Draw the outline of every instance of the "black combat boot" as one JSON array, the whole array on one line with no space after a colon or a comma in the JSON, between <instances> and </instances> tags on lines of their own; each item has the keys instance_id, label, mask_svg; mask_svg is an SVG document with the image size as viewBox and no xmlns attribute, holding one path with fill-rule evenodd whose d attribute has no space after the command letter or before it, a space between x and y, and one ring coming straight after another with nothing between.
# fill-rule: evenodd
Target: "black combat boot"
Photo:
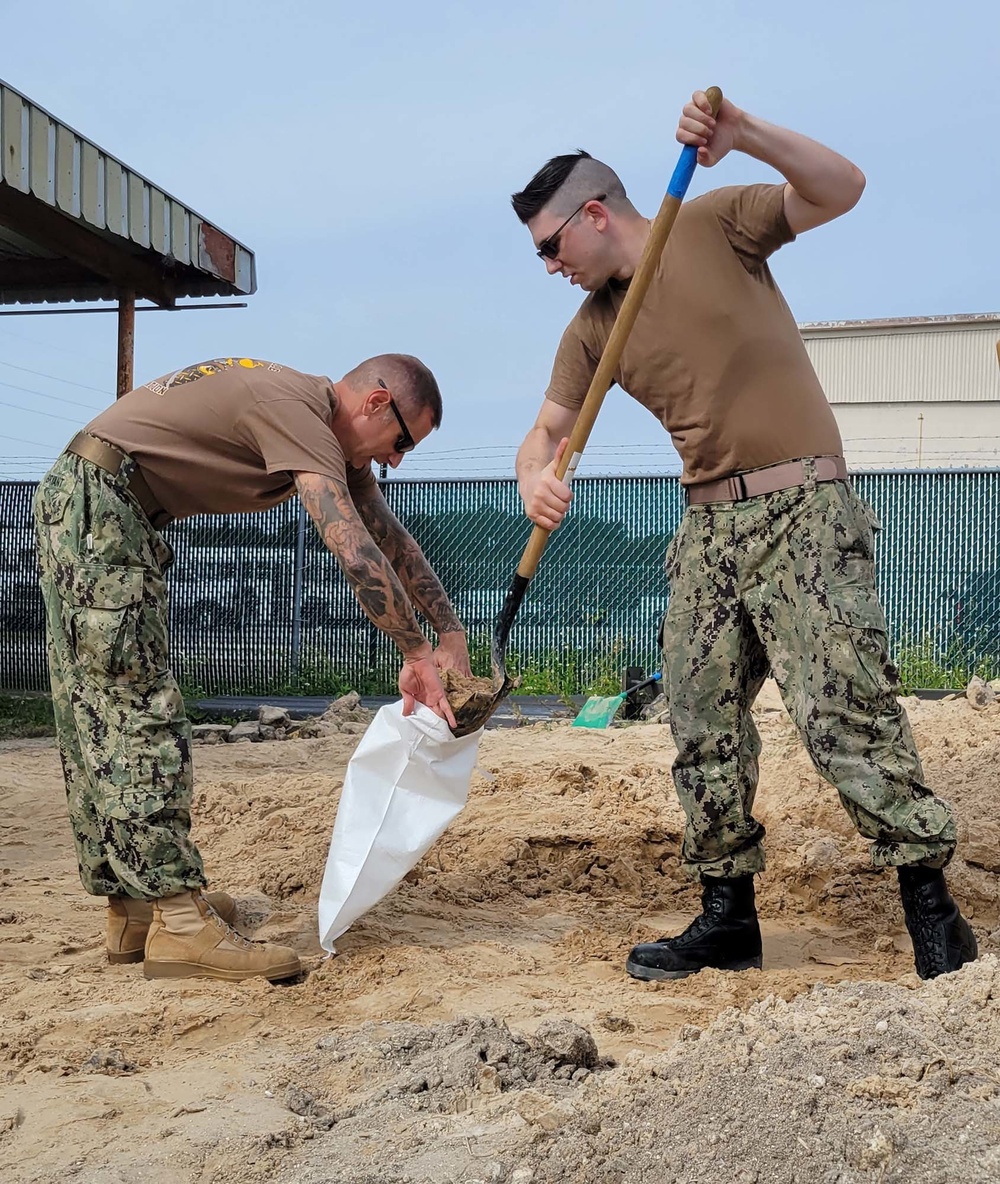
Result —
<instances>
[{"instance_id":1,"label":"black combat boot","mask_svg":"<svg viewBox=\"0 0 1000 1184\"><path fill-rule=\"evenodd\" d=\"M917 974L922 979L930 979L955 970L977 958L978 950L976 939L969 923L964 919L949 892L942 871L918 865L897 868L906 925L912 940Z\"/></svg>"},{"instance_id":2,"label":"black combat boot","mask_svg":"<svg viewBox=\"0 0 1000 1184\"><path fill-rule=\"evenodd\" d=\"M703 877L702 912L682 934L635 946L627 959L626 970L633 977L645 980L680 979L708 967L731 971L762 967L762 942L754 901L753 875L745 875L730 879Z\"/></svg>"}]
</instances>

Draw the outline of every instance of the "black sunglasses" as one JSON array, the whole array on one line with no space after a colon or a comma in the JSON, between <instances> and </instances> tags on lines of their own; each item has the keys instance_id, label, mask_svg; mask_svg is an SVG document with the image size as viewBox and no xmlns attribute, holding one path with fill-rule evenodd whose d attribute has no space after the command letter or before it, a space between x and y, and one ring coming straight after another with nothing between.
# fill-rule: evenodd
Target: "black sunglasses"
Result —
<instances>
[{"instance_id":1,"label":"black sunglasses","mask_svg":"<svg viewBox=\"0 0 1000 1184\"><path fill-rule=\"evenodd\" d=\"M415 443L410 431L385 383L381 378L377 379L379 387L389 394L389 406L395 417L402 433L397 439L392 450L399 453L405 453L414 449Z\"/></svg>"},{"instance_id":2,"label":"black sunglasses","mask_svg":"<svg viewBox=\"0 0 1000 1184\"><path fill-rule=\"evenodd\" d=\"M540 258L553 260L558 257L560 246L559 240L562 231L573 218L591 201L604 201L607 196L606 192L595 197L586 199L553 233L539 243L536 253Z\"/></svg>"}]
</instances>

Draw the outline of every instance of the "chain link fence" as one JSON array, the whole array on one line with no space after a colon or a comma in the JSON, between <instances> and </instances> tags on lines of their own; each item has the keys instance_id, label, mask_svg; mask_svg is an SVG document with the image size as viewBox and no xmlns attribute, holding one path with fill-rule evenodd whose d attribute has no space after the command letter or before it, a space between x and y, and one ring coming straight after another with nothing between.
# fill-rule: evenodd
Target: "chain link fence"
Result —
<instances>
[{"instance_id":1,"label":"chain link fence","mask_svg":"<svg viewBox=\"0 0 1000 1184\"><path fill-rule=\"evenodd\" d=\"M352 592L295 499L263 514L189 519L164 531L177 559L170 573L172 663L184 687L207 695L324 693L337 684L371 693L393 690L399 661L394 647L363 615ZM511 633L509 665L559 670L564 688L580 692L600 675L629 666L656 667L656 631L668 598L662 556L682 514L683 496L677 477L579 478L571 517L552 537ZM864 472L853 477L858 493L872 503L883 524L877 551L879 588L896 652L910 657L916 685L929 685L919 669L995 670L1000 638L1000 471ZM514 480L426 481L389 480L382 485L388 504L421 545L451 596L484 673L493 624L529 533ZM0 483L0 613L4 642L0 650L0 687L9 691L47 690L43 612L37 585L30 509L34 482Z\"/></svg>"}]
</instances>

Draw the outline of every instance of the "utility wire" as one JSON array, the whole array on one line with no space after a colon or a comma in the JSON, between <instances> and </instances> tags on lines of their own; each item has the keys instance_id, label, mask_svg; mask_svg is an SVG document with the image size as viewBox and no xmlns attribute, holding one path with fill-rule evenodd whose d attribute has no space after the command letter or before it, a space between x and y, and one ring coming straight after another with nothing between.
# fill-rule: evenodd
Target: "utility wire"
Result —
<instances>
[{"instance_id":1,"label":"utility wire","mask_svg":"<svg viewBox=\"0 0 1000 1184\"><path fill-rule=\"evenodd\" d=\"M0 327L0 334L20 340L47 351L52 350L72 356L85 359L91 364L97 366L102 365L95 356L86 354L79 350L68 348L64 345L60 345L50 341L44 341L37 338Z\"/></svg>"},{"instance_id":2,"label":"utility wire","mask_svg":"<svg viewBox=\"0 0 1000 1184\"><path fill-rule=\"evenodd\" d=\"M47 418L60 420L76 424L79 424L79 419L72 419L52 413L18 405L0 401L0 406L6 407L23 412L42 416Z\"/></svg>"},{"instance_id":3,"label":"utility wire","mask_svg":"<svg viewBox=\"0 0 1000 1184\"><path fill-rule=\"evenodd\" d=\"M33 388L26 388L21 386L0 381L0 387L6 388L77 406L82 407L92 412L103 409L80 401L59 396L51 395Z\"/></svg>"},{"instance_id":4,"label":"utility wire","mask_svg":"<svg viewBox=\"0 0 1000 1184\"><path fill-rule=\"evenodd\" d=\"M84 389L96 392L109 397L113 393L105 388L97 388L58 376L14 364L0 359L0 365L23 372L47 378Z\"/></svg>"},{"instance_id":5,"label":"utility wire","mask_svg":"<svg viewBox=\"0 0 1000 1184\"><path fill-rule=\"evenodd\" d=\"M7 440L18 443L25 444L46 449L49 445L33 440L26 440L22 438L15 437L0 433L0 440ZM48 455L54 459L53 453Z\"/></svg>"}]
</instances>

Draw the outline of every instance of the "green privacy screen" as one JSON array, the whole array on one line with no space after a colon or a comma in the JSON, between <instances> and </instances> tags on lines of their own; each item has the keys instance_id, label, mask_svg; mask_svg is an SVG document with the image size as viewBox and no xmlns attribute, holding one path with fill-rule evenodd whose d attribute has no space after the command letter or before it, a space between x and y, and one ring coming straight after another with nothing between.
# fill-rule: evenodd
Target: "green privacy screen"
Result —
<instances>
[{"instance_id":1,"label":"green privacy screen","mask_svg":"<svg viewBox=\"0 0 1000 1184\"><path fill-rule=\"evenodd\" d=\"M342 575L295 500L263 514L191 519L164 532L177 557L170 574L173 668L184 685L208 695L304 693L336 681L368 691L393 689L399 663L392 645L366 620ZM656 665L656 630L668 599L661 558L682 514L683 496L676 476L577 479L573 512L550 541L511 634L509 651L535 665L572 659L580 691L600 668ZM862 473L852 477L858 492L873 505L883 525L877 543L878 581L895 648L920 651L931 663L992 666L1000 648L1000 471L931 471ZM382 485L389 505L423 547L474 640L486 642L530 530L513 481L390 481ZM0 688L13 691L46 689L44 631L34 563L30 507L33 483L2 483L0 487L0 610L4 640L0 654Z\"/></svg>"}]
</instances>

